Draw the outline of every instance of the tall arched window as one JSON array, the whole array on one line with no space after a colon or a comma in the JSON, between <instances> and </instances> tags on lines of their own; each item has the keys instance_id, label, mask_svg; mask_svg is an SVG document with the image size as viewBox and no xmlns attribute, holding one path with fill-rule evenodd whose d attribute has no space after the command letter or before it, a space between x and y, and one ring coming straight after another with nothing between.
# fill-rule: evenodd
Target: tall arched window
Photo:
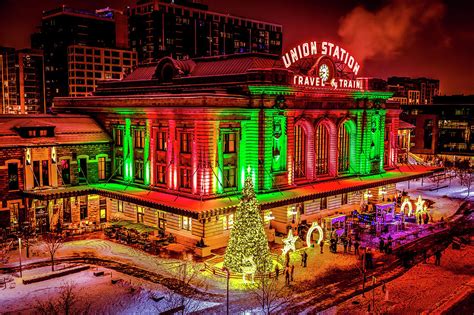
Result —
<instances>
[{"instance_id":1,"label":"tall arched window","mask_svg":"<svg viewBox=\"0 0 474 315\"><path fill-rule=\"evenodd\" d=\"M345 173L349 171L350 159L350 135L348 130L348 126L345 124L341 124L338 131L338 173Z\"/></svg>"},{"instance_id":2,"label":"tall arched window","mask_svg":"<svg viewBox=\"0 0 474 315\"><path fill-rule=\"evenodd\" d=\"M294 178L302 178L306 177L306 134L304 130L301 126L297 125L294 129L295 133L295 152L294 159L295 163L294 172Z\"/></svg>"},{"instance_id":3,"label":"tall arched window","mask_svg":"<svg viewBox=\"0 0 474 315\"><path fill-rule=\"evenodd\" d=\"M315 149L316 153L315 155L316 159L315 164L316 175L328 175L329 173L329 131L327 127L321 124L316 128Z\"/></svg>"}]
</instances>

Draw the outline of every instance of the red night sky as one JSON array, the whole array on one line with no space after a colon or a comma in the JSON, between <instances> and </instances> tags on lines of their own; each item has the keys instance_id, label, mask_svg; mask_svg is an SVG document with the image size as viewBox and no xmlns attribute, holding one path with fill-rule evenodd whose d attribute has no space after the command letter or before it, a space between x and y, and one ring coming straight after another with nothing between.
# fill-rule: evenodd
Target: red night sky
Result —
<instances>
[{"instance_id":1,"label":"red night sky","mask_svg":"<svg viewBox=\"0 0 474 315\"><path fill-rule=\"evenodd\" d=\"M303 0L299 1L241 0L204 0L211 10L219 12L263 20L282 24L284 28L284 51L299 43L309 40L327 40L335 42L349 50L362 65L361 75L385 78L392 75L407 76L425 76L441 79L441 94L474 94L474 20L471 15L474 10L474 1L468 0L459 1L425 0L397 0L379 1L373 0L357 1L353 0L335 1ZM78 8L93 9L107 6L122 8L134 0L100 0L96 1L76 0L65 1L43 0L0 0L0 45L20 48L29 47L29 36L40 23L42 10L56 7L63 4Z\"/></svg>"}]
</instances>

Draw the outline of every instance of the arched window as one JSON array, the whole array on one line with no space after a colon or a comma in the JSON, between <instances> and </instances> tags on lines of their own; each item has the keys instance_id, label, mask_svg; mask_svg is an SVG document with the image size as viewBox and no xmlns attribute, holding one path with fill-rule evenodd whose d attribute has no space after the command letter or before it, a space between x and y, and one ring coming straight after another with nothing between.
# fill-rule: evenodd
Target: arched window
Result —
<instances>
[{"instance_id":1,"label":"arched window","mask_svg":"<svg viewBox=\"0 0 474 315\"><path fill-rule=\"evenodd\" d=\"M316 159L315 164L316 175L329 175L329 143L330 142L329 135L329 131L327 127L321 124L316 128L315 149L316 153L315 155Z\"/></svg>"},{"instance_id":2,"label":"arched window","mask_svg":"<svg viewBox=\"0 0 474 315\"><path fill-rule=\"evenodd\" d=\"M345 173L349 171L350 159L350 135L348 130L348 126L345 124L341 124L338 131L338 173Z\"/></svg>"},{"instance_id":3,"label":"arched window","mask_svg":"<svg viewBox=\"0 0 474 315\"><path fill-rule=\"evenodd\" d=\"M294 129L295 133L295 152L294 159L295 163L294 172L294 178L304 178L306 175L306 138L306 134L304 130L301 126L297 125Z\"/></svg>"}]
</instances>

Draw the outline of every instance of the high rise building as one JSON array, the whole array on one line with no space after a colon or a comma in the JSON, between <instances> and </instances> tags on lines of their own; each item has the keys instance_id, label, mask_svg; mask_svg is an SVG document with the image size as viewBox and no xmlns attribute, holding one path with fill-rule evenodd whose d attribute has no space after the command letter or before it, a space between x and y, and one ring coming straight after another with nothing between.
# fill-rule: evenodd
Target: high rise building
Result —
<instances>
[{"instance_id":1,"label":"high rise building","mask_svg":"<svg viewBox=\"0 0 474 315\"><path fill-rule=\"evenodd\" d=\"M13 113L19 109L17 105L17 80L16 78L17 74L15 66L15 49L8 47L0 47L0 84L1 82L0 94L1 114Z\"/></svg>"},{"instance_id":2,"label":"high rise building","mask_svg":"<svg viewBox=\"0 0 474 315\"><path fill-rule=\"evenodd\" d=\"M105 47L114 48L118 46L126 47L127 43L126 26L126 21L119 11L108 9L93 11L79 10L63 6L52 10L43 12L42 22L40 28L40 33L32 36L32 47L42 49L44 54L47 100L50 104L54 96L68 96L69 90L68 81L68 47L72 45L80 45L98 47Z\"/></svg>"},{"instance_id":3,"label":"high rise building","mask_svg":"<svg viewBox=\"0 0 474 315\"><path fill-rule=\"evenodd\" d=\"M73 45L68 47L69 96L75 97L90 95L96 88L98 81L105 80L119 80L124 78L137 64L137 54L128 50L85 46Z\"/></svg>"},{"instance_id":4,"label":"high rise building","mask_svg":"<svg viewBox=\"0 0 474 315\"><path fill-rule=\"evenodd\" d=\"M391 77L389 77L387 82L388 84L388 89L394 93L393 100L399 101L401 104L416 105L432 104L434 97L439 95L439 80L427 78Z\"/></svg>"},{"instance_id":5,"label":"high rise building","mask_svg":"<svg viewBox=\"0 0 474 315\"><path fill-rule=\"evenodd\" d=\"M178 60L189 58L251 52L259 52L280 55L282 50L282 29L281 25L209 11L206 5L185 0L178 1L174 0L159 1L155 0L137 0L135 4L126 10L129 17L129 38L131 48L138 53L139 62L147 62L160 59L165 56L170 56Z\"/></svg>"},{"instance_id":6,"label":"high rise building","mask_svg":"<svg viewBox=\"0 0 474 315\"><path fill-rule=\"evenodd\" d=\"M18 94L17 103L19 106L19 113L26 114L38 114L45 113L46 108L45 89L45 79L43 53L38 50L25 49L17 51L16 55L17 67L17 80Z\"/></svg>"}]
</instances>

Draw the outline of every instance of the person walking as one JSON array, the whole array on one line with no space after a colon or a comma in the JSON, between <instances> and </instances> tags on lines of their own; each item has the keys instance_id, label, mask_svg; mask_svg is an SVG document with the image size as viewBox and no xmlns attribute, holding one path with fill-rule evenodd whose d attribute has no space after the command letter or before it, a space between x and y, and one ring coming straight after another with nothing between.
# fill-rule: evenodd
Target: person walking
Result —
<instances>
[{"instance_id":1,"label":"person walking","mask_svg":"<svg viewBox=\"0 0 474 315\"><path fill-rule=\"evenodd\" d=\"M304 262L304 267L307 267L307 263L308 255L305 250L304 252L304 259L305 257Z\"/></svg>"},{"instance_id":2,"label":"person walking","mask_svg":"<svg viewBox=\"0 0 474 315\"><path fill-rule=\"evenodd\" d=\"M323 254L324 242L325 241L320 241L320 253Z\"/></svg>"},{"instance_id":3,"label":"person walking","mask_svg":"<svg viewBox=\"0 0 474 315\"><path fill-rule=\"evenodd\" d=\"M435 253L435 265L440 266L440 261L442 254L440 250L437 250Z\"/></svg>"},{"instance_id":4,"label":"person walking","mask_svg":"<svg viewBox=\"0 0 474 315\"><path fill-rule=\"evenodd\" d=\"M348 241L348 248L349 254L351 252L351 248L353 244L352 243L352 237L350 237Z\"/></svg>"},{"instance_id":5,"label":"person walking","mask_svg":"<svg viewBox=\"0 0 474 315\"><path fill-rule=\"evenodd\" d=\"M347 253L348 242L347 239L343 239L342 243L343 242L344 255L345 254Z\"/></svg>"},{"instance_id":6,"label":"person walking","mask_svg":"<svg viewBox=\"0 0 474 315\"><path fill-rule=\"evenodd\" d=\"M383 238L380 238L379 245L379 250L382 254L384 252L385 248L385 243Z\"/></svg>"},{"instance_id":7,"label":"person walking","mask_svg":"<svg viewBox=\"0 0 474 315\"><path fill-rule=\"evenodd\" d=\"M360 245L357 239L354 244L354 247L355 255L359 255L359 247Z\"/></svg>"},{"instance_id":8,"label":"person walking","mask_svg":"<svg viewBox=\"0 0 474 315\"><path fill-rule=\"evenodd\" d=\"M275 279L278 280L280 271L279 266L280 265L276 264L275 269Z\"/></svg>"},{"instance_id":9,"label":"person walking","mask_svg":"<svg viewBox=\"0 0 474 315\"><path fill-rule=\"evenodd\" d=\"M294 264L291 265L290 274L290 282L293 282L294 280L294 268L295 268Z\"/></svg>"},{"instance_id":10,"label":"person walking","mask_svg":"<svg viewBox=\"0 0 474 315\"><path fill-rule=\"evenodd\" d=\"M285 282L288 287L290 284L290 272L289 267L286 267L285 270Z\"/></svg>"}]
</instances>

